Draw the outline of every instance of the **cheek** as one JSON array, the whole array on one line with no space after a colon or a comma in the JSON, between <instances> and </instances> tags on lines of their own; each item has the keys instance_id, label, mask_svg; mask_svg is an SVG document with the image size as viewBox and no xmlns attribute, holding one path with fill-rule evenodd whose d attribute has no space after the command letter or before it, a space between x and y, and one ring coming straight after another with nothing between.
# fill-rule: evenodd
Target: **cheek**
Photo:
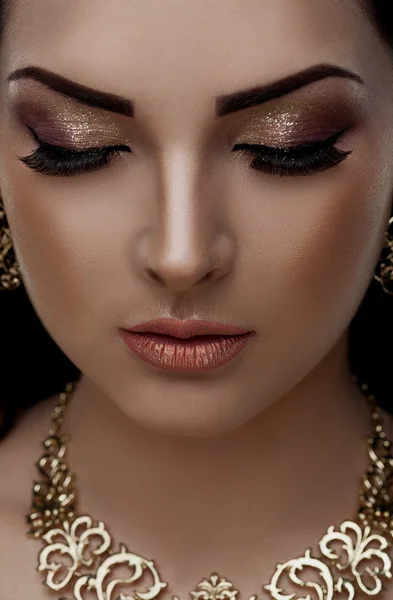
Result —
<instances>
[{"instance_id":1,"label":"cheek","mask_svg":"<svg viewBox=\"0 0 393 600\"><path fill-rule=\"evenodd\" d=\"M322 357L338 339L347 327L371 281L375 265L380 253L383 230L388 222L391 182L374 166L374 172L364 169L365 162L350 173L348 167L345 175L328 173L292 180L288 178L284 183L274 184L276 188L260 210L260 216L254 213L250 230L254 233L248 238L245 260L249 263L242 273L253 273L253 292L255 315L259 314L260 327L269 341L267 345L272 364L281 364L286 352L292 365L308 356ZM294 357L294 346L300 350ZM242 285L247 286L246 277Z\"/></svg>"},{"instance_id":2,"label":"cheek","mask_svg":"<svg viewBox=\"0 0 393 600\"><path fill-rule=\"evenodd\" d=\"M120 306L119 297L124 293L122 308L124 312L124 299L130 292L130 250L127 245L132 237L132 219L128 208L131 204L130 197L123 203L120 189L112 189L101 173L93 173L82 182L76 178L61 182L52 178L47 184L39 182L30 185L24 181L14 181L7 191L7 210L18 260L21 266L24 281L36 311L55 340L68 351L76 345L82 350L87 339L94 343L103 334L120 325L125 316L116 309Z\"/></svg>"},{"instance_id":3,"label":"cheek","mask_svg":"<svg viewBox=\"0 0 393 600\"><path fill-rule=\"evenodd\" d=\"M385 190L380 189L381 195L375 197L375 190L360 180L356 183L328 196L329 190L324 190L325 197L320 194L321 205L302 219L294 222L294 232L287 275L291 288L295 290L296 309L310 315L324 307L326 316L330 315L339 323L351 313L355 311L371 280L373 272L380 250L382 233L388 219L386 211L388 197Z\"/></svg>"}]
</instances>

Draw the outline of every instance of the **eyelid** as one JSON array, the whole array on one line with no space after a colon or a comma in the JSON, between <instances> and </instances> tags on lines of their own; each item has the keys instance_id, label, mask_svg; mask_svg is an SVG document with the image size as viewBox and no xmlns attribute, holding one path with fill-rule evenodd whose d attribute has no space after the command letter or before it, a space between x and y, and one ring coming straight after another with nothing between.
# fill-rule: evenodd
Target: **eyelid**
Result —
<instances>
[{"instance_id":1,"label":"eyelid","mask_svg":"<svg viewBox=\"0 0 393 600\"><path fill-rule=\"evenodd\" d=\"M77 149L67 148L67 147L49 143L41 139L33 128L26 124L27 129L29 130L33 137L35 141L39 144L40 148L50 148L64 153L66 152L70 154L80 155L87 152L94 150L98 151L101 150L121 150L125 151L132 152L131 148L127 145L115 144L110 144L102 146L92 146L81 149Z\"/></svg>"},{"instance_id":2,"label":"eyelid","mask_svg":"<svg viewBox=\"0 0 393 600\"><path fill-rule=\"evenodd\" d=\"M257 151L262 151L274 154L301 154L305 152L309 153L313 151L317 151L326 147L327 148L338 141L351 127L345 127L345 128L331 136L322 140L314 141L296 145L288 146L274 146L252 143L241 143L235 144L233 150L237 150L242 148L250 150L254 149Z\"/></svg>"},{"instance_id":3,"label":"eyelid","mask_svg":"<svg viewBox=\"0 0 393 600\"><path fill-rule=\"evenodd\" d=\"M331 149L337 142L351 127L348 126L331 136L322 140L308 142L296 145L280 147L254 143L238 143L233 146L232 151L236 151L243 150L251 154L254 152L256 156L264 154L273 158L288 157L295 160L312 154ZM83 149L72 149L48 143L41 139L33 128L25 124L36 142L39 144L39 148L34 152L49 150L70 156L76 156L87 155L92 152L106 151L109 152L124 151L132 153L131 148L125 145L118 145L94 146Z\"/></svg>"}]
</instances>

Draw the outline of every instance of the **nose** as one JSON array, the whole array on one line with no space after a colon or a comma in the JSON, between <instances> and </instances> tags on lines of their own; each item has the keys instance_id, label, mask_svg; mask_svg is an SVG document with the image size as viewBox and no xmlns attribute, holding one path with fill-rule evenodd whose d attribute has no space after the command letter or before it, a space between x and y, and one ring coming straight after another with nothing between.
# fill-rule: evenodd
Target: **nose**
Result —
<instances>
[{"instance_id":1,"label":"nose","mask_svg":"<svg viewBox=\"0 0 393 600\"><path fill-rule=\"evenodd\" d=\"M161 191L154 206L157 213L152 215L155 225L146 228L139 241L139 258L144 277L174 292L184 292L206 283L216 281L229 273L233 265L235 257L235 240L225 225L222 212L217 204L211 199L212 192L204 194L200 191L199 174L190 167L180 169L177 163L177 169L167 170L160 184Z\"/></svg>"},{"instance_id":2,"label":"nose","mask_svg":"<svg viewBox=\"0 0 393 600\"><path fill-rule=\"evenodd\" d=\"M149 252L149 260L145 267L145 273L148 278L173 291L186 291L206 282L212 282L222 277L230 271L231 255L231 248L230 239L223 233L211 240L206 239L205 231L201 228L200 232L194 232L189 236L185 227L181 232L182 226L178 221L175 227L167 229L153 250Z\"/></svg>"}]
</instances>

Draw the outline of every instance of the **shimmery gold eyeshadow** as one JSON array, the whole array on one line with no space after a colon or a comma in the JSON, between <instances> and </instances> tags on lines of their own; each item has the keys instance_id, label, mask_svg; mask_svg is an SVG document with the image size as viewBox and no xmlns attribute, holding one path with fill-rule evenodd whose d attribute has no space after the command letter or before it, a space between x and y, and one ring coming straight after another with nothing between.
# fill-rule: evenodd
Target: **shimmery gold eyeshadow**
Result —
<instances>
[{"instance_id":1,"label":"shimmery gold eyeshadow","mask_svg":"<svg viewBox=\"0 0 393 600\"><path fill-rule=\"evenodd\" d=\"M325 86L319 86L319 94L316 85L313 90L305 88L281 99L272 101L237 116L228 133L231 143L252 143L279 147L294 146L323 140L352 125L359 116L361 104L357 100L356 95L345 93L345 85L340 88L339 84L327 86L325 82Z\"/></svg>"},{"instance_id":2,"label":"shimmery gold eyeshadow","mask_svg":"<svg viewBox=\"0 0 393 600\"><path fill-rule=\"evenodd\" d=\"M24 124L32 128L42 140L50 144L56 145L75 150L82 150L87 148L130 143L125 132L124 123L126 117L80 104L74 100L45 88L41 83L30 80L12 82L10 86L10 94L15 97L13 110Z\"/></svg>"},{"instance_id":3,"label":"shimmery gold eyeshadow","mask_svg":"<svg viewBox=\"0 0 393 600\"><path fill-rule=\"evenodd\" d=\"M356 93L347 82L326 80L303 88L279 99L224 117L230 125L225 136L230 143L252 143L280 147L299 145L314 141L320 141L351 125L359 115L362 105L358 100L360 92ZM132 146L134 139L130 134L129 121L127 117L100 109L90 107L46 88L42 83L27 79L13 82L9 85L10 98L14 97L14 109L20 121L32 128L44 142L75 150L119 144Z\"/></svg>"}]
</instances>

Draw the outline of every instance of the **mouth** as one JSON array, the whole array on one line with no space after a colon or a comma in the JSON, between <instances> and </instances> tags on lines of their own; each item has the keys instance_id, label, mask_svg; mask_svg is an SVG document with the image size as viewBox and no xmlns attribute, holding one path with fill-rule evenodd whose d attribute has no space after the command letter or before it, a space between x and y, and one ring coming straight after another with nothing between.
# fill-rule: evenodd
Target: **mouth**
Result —
<instances>
[{"instance_id":1,"label":"mouth","mask_svg":"<svg viewBox=\"0 0 393 600\"><path fill-rule=\"evenodd\" d=\"M153 327L162 331L136 331L149 327L146 323L128 330L120 329L120 335L128 347L143 361L153 366L171 371L194 372L212 370L234 359L246 345L255 332L236 327L220 324L213 324L199 321L185 322L175 322L171 320L161 320L159 325ZM176 331L177 336L167 330ZM196 329L205 333L194 333ZM213 328L215 333L210 332ZM230 328L231 333L227 333ZM218 328L221 332L217 333Z\"/></svg>"},{"instance_id":2,"label":"mouth","mask_svg":"<svg viewBox=\"0 0 393 600\"><path fill-rule=\"evenodd\" d=\"M238 335L248 333L248 330L240 327L216 322L212 322L204 320L190 320L162 319L158 319L150 321L134 326L128 330L133 332L142 333L152 333L161 334L183 339L198 336L210 335L214 336L225 335Z\"/></svg>"}]
</instances>

